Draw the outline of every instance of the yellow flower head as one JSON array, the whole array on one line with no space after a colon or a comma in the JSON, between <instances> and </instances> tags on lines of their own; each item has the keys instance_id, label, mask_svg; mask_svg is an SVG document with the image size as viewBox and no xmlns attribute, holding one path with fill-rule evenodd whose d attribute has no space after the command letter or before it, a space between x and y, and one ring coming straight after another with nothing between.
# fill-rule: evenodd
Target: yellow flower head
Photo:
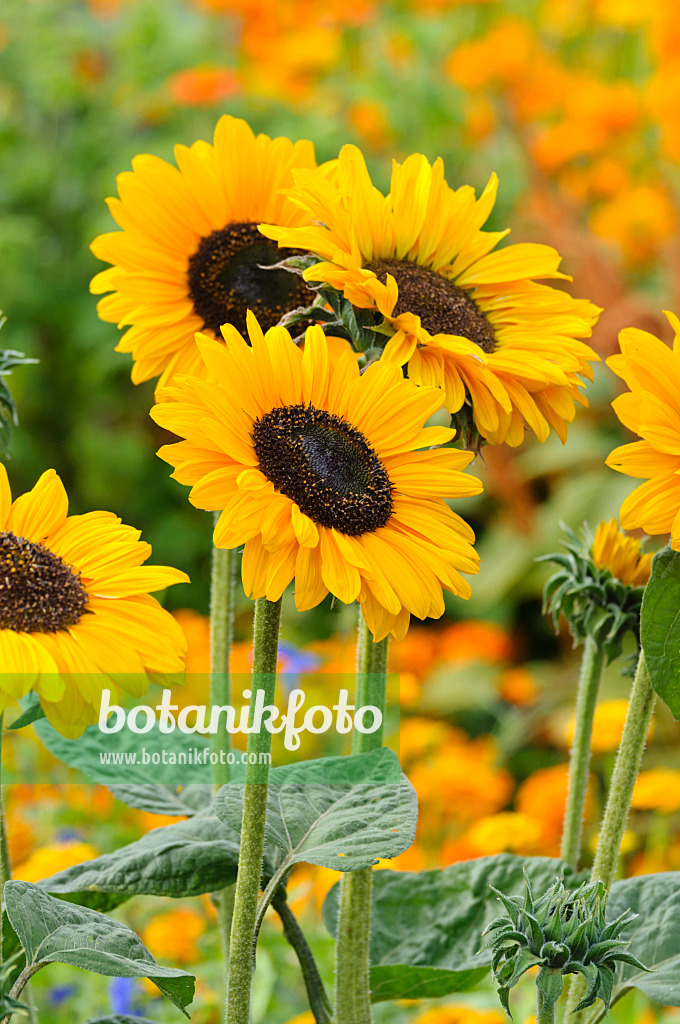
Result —
<instances>
[{"instance_id":1,"label":"yellow flower head","mask_svg":"<svg viewBox=\"0 0 680 1024\"><path fill-rule=\"evenodd\" d=\"M330 284L356 306L382 314L389 337L383 356L399 365L408 364L409 376L418 383L445 388L448 411L458 413L469 395L479 433L491 443L521 444L526 423L543 442L553 427L563 441L575 410L574 401L584 404L582 375L593 378L589 362L599 358L580 338L589 336L599 308L535 280L560 277L558 252L542 244L518 244L491 252L508 231L482 232L495 200L497 180L494 174L479 200L468 185L453 191L444 179L441 159L431 165L423 155L413 154L401 165L394 162L390 193L385 197L372 184L362 155L356 147L344 146L333 179L312 169L295 170L296 187L286 192L313 224L291 226L263 225L260 230L282 246L308 249L324 260L305 271L307 280Z\"/></svg>"},{"instance_id":2,"label":"yellow flower head","mask_svg":"<svg viewBox=\"0 0 680 1024\"><path fill-rule=\"evenodd\" d=\"M603 753L616 750L620 742L628 710L628 702L625 698L602 701L598 704L594 713L592 743L592 749L594 753ZM565 728L565 738L567 743L570 747L573 743L575 728L575 719L573 715ZM648 732L648 740L653 733L654 723L652 719Z\"/></svg>"},{"instance_id":3,"label":"yellow flower head","mask_svg":"<svg viewBox=\"0 0 680 1024\"><path fill-rule=\"evenodd\" d=\"M54 470L44 472L33 489L12 501L6 470L0 463L0 665L0 709L34 689L51 724L66 736L77 737L98 715L102 689L120 686L137 697L146 691L149 673L175 673L183 671L186 640L179 624L149 593L189 579L184 572L170 568L142 565L152 552L149 544L140 541L140 532L123 524L113 513L98 511L68 517L68 499L64 486Z\"/></svg>"},{"instance_id":4,"label":"yellow flower head","mask_svg":"<svg viewBox=\"0 0 680 1024\"><path fill-rule=\"evenodd\" d=\"M541 850L542 834L541 824L539 820L517 811L505 811L500 813L481 818L472 825L466 834L466 838L479 857L506 852L529 854L535 854Z\"/></svg>"},{"instance_id":5,"label":"yellow flower head","mask_svg":"<svg viewBox=\"0 0 680 1024\"><path fill-rule=\"evenodd\" d=\"M631 805L634 809L647 810L670 814L680 810L680 771L664 767L660 767L641 772L636 782Z\"/></svg>"},{"instance_id":6,"label":"yellow flower head","mask_svg":"<svg viewBox=\"0 0 680 1024\"><path fill-rule=\"evenodd\" d=\"M36 883L52 875L88 860L95 858L99 855L99 850L90 844L82 841L74 840L63 842L55 842L38 848L14 870L14 878L21 880Z\"/></svg>"},{"instance_id":7,"label":"yellow flower head","mask_svg":"<svg viewBox=\"0 0 680 1024\"><path fill-rule=\"evenodd\" d=\"M650 577L653 555L642 552L640 540L625 535L619 528L615 519L600 523L596 531L592 548L593 561L598 568L607 569L615 577L628 586L635 587L645 586Z\"/></svg>"},{"instance_id":8,"label":"yellow flower head","mask_svg":"<svg viewBox=\"0 0 680 1024\"><path fill-rule=\"evenodd\" d=\"M672 349L651 334L635 328L624 329L619 336L621 354L609 357L606 364L627 383L629 391L619 396L612 404L617 416L626 427L637 434L641 440L621 446L613 450L605 462L608 466L627 475L647 479L623 501L620 512L621 525L625 529L642 529L650 535L671 534L671 548L680 551L680 321L674 314L666 312L676 334Z\"/></svg>"},{"instance_id":9,"label":"yellow flower head","mask_svg":"<svg viewBox=\"0 0 680 1024\"><path fill-rule=\"evenodd\" d=\"M181 145L174 147L178 168L152 155L139 155L132 161L133 170L117 176L119 198L108 199L108 205L121 230L101 235L91 244L94 255L114 266L97 274L90 285L94 293L113 292L98 302L100 318L128 328L117 348L134 356L132 379L136 384L159 375L163 384L176 372L199 373L201 364L194 338L199 329L219 339L221 326L229 322L244 331L247 308L254 310L265 328L275 325L285 312L309 301L309 291L298 276L282 270L262 270L260 265L277 263L284 255L257 231L257 222L264 220L285 226L303 225L309 218L280 191L293 183L291 168L315 166L312 142L255 136L246 122L225 114L216 125L213 145L201 140L188 147Z\"/></svg>"},{"instance_id":10,"label":"yellow flower head","mask_svg":"<svg viewBox=\"0 0 680 1024\"><path fill-rule=\"evenodd\" d=\"M307 329L303 352L284 328L276 327L263 334L254 316L248 315L249 345L233 327L224 328L225 345L200 334L197 341L208 379L182 377L176 386L165 389L151 415L160 424L186 440L162 448L158 454L175 467L174 478L193 487L189 499L200 508L222 511L213 536L217 547L245 546L241 575L247 595L277 600L294 577L297 609L312 609L330 592L344 602L360 601L366 621L377 640L391 632L398 640L406 634L411 613L422 619L444 614L443 588L468 598L471 588L459 573L477 573L479 559L472 546L474 532L443 500L480 493L481 482L461 472L473 456L450 448L431 450L454 436L450 429L423 425L441 405L442 393L436 388L420 388L404 378L398 365L377 361L360 373L355 354L344 343L330 344L319 326Z\"/></svg>"}]
</instances>

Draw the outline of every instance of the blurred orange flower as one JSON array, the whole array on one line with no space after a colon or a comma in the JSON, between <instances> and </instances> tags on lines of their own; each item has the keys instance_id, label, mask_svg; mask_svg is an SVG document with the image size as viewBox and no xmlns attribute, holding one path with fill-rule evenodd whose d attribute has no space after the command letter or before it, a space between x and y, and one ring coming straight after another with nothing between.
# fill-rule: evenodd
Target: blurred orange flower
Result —
<instances>
[{"instance_id":1,"label":"blurred orange flower","mask_svg":"<svg viewBox=\"0 0 680 1024\"><path fill-rule=\"evenodd\" d=\"M237 72L229 68L207 67L194 67L177 72L168 79L166 85L173 101L179 105L190 107L211 106L222 100L230 98L239 92L239 81Z\"/></svg>"},{"instance_id":2,"label":"blurred orange flower","mask_svg":"<svg viewBox=\"0 0 680 1024\"><path fill-rule=\"evenodd\" d=\"M196 962L200 956L197 943L207 927L204 916L192 908L182 908L154 916L141 933L142 940L149 949L153 956L160 960L167 960L181 964L190 964Z\"/></svg>"},{"instance_id":3,"label":"blurred orange flower","mask_svg":"<svg viewBox=\"0 0 680 1024\"><path fill-rule=\"evenodd\" d=\"M471 661L479 661L494 663L509 659L513 652L512 641L503 627L495 622L483 620L464 620L451 625L440 632L438 640L438 654L442 660L454 663L463 663Z\"/></svg>"}]
</instances>

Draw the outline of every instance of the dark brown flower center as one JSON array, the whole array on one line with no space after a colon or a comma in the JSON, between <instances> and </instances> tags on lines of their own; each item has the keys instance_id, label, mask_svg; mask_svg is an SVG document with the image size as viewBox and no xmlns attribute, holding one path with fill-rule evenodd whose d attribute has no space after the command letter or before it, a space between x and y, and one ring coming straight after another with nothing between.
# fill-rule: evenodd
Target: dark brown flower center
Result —
<instances>
[{"instance_id":1,"label":"dark brown flower center","mask_svg":"<svg viewBox=\"0 0 680 1024\"><path fill-rule=\"evenodd\" d=\"M31 542L10 532L0 532L0 628L21 632L54 633L78 623L87 608L88 596L80 581L80 574L64 563L61 558L39 543Z\"/></svg>"},{"instance_id":2,"label":"dark brown flower center","mask_svg":"<svg viewBox=\"0 0 680 1024\"><path fill-rule=\"evenodd\" d=\"M393 509L390 480L385 468L363 435L342 418L326 411L309 406L298 405L273 409L255 422L253 428L253 439L261 470L277 489L297 504L303 512L317 524L354 536L373 531L387 524Z\"/></svg>"},{"instance_id":3,"label":"dark brown flower center","mask_svg":"<svg viewBox=\"0 0 680 1024\"><path fill-rule=\"evenodd\" d=\"M278 249L276 243L263 237L253 222L232 223L202 239L197 250L189 259L188 276L189 292L196 314L202 318L205 326L219 336L221 326L228 323L244 333L246 326L246 312L252 310L264 331L276 325L285 312L310 303L310 292L299 275L283 270L260 269L300 253L296 249Z\"/></svg>"},{"instance_id":4,"label":"dark brown flower center","mask_svg":"<svg viewBox=\"0 0 680 1024\"><path fill-rule=\"evenodd\" d=\"M381 260L366 264L364 269L371 270L384 284L388 273L395 278L398 288L398 300L393 315L410 312L420 317L422 326L431 334L447 334L461 336L479 345L485 353L495 349L495 335L491 325L467 291L456 286L452 281L431 269L410 261L390 260Z\"/></svg>"}]
</instances>

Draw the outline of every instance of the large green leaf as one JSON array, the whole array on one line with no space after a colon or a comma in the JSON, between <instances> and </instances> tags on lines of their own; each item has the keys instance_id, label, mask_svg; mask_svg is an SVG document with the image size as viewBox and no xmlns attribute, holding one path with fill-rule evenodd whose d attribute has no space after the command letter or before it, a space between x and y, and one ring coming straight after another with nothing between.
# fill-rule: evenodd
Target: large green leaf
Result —
<instances>
[{"instance_id":1,"label":"large green leaf","mask_svg":"<svg viewBox=\"0 0 680 1024\"><path fill-rule=\"evenodd\" d=\"M536 892L546 889L564 869L566 880L576 880L575 873L559 860L548 858L528 858L502 854L455 864L447 868L416 873L382 870L374 872L371 938L371 985L373 1001L412 998L438 997L473 987L489 969L490 952L477 956L485 925L499 913L498 899L490 889L490 884L511 895L524 890L523 871L524 867ZM333 934L337 924L338 886L329 893L324 906L324 920Z\"/></svg>"},{"instance_id":2,"label":"large green leaf","mask_svg":"<svg viewBox=\"0 0 680 1024\"><path fill-rule=\"evenodd\" d=\"M212 781L210 764L202 764L203 752L208 750L208 741L200 735L184 733L176 729L172 734L161 734L157 722L154 729L140 736L123 727L119 733L103 734L96 725L89 726L77 740L65 739L44 719L36 720L34 727L40 739L51 753L66 764L80 771L91 781L111 786L147 786L151 783L172 787L193 784L208 784ZM150 759L155 755L168 760L182 758L184 763L143 763L142 749ZM111 758L108 763L102 761L102 756ZM122 763L113 763L114 758Z\"/></svg>"},{"instance_id":3,"label":"large green leaf","mask_svg":"<svg viewBox=\"0 0 680 1024\"><path fill-rule=\"evenodd\" d=\"M235 881L238 861L239 843L238 836L227 828L209 811L203 811L188 820L152 830L140 839L113 852L71 867L40 882L42 889L59 896L90 891L128 896L139 894L178 897L193 896L218 890Z\"/></svg>"},{"instance_id":4,"label":"large green leaf","mask_svg":"<svg viewBox=\"0 0 680 1024\"><path fill-rule=\"evenodd\" d=\"M343 871L352 871L372 865L381 857L394 857L408 848L414 840L417 811L417 799L412 786L400 770L396 754L384 748L360 756L323 758L271 770L267 804L267 841L284 851L286 867L301 861ZM221 788L215 800L215 812L228 827L240 831L242 818L243 786L230 783Z\"/></svg>"},{"instance_id":5,"label":"large green leaf","mask_svg":"<svg viewBox=\"0 0 680 1024\"><path fill-rule=\"evenodd\" d=\"M629 965L622 965L612 999L620 998L631 987L638 988L651 998L664 1005L680 1006L680 872L667 872L616 881L612 886L607 909L607 920L613 920L628 908L639 915L622 933L621 938L631 940L630 952L646 966L653 969L655 973L647 973Z\"/></svg>"},{"instance_id":6,"label":"large green leaf","mask_svg":"<svg viewBox=\"0 0 680 1024\"><path fill-rule=\"evenodd\" d=\"M152 784L145 785L122 784L109 787L114 796L128 806L152 813L181 817L191 817L201 810L208 808L212 802L213 788L210 784L186 785L176 784L172 785Z\"/></svg>"},{"instance_id":7,"label":"large green leaf","mask_svg":"<svg viewBox=\"0 0 680 1024\"><path fill-rule=\"evenodd\" d=\"M669 707L675 718L680 718L680 554L668 547L654 556L650 580L644 592L641 614L641 642L653 688Z\"/></svg>"},{"instance_id":8,"label":"large green leaf","mask_svg":"<svg viewBox=\"0 0 680 1024\"><path fill-rule=\"evenodd\" d=\"M193 999L195 978L183 970L158 965L146 947L131 929L106 915L53 898L35 884L19 881L9 881L5 887L5 901L8 915L25 951L27 968L37 969L50 963L63 963L109 977L145 977L153 981L164 995L187 1016L185 1008Z\"/></svg>"}]
</instances>

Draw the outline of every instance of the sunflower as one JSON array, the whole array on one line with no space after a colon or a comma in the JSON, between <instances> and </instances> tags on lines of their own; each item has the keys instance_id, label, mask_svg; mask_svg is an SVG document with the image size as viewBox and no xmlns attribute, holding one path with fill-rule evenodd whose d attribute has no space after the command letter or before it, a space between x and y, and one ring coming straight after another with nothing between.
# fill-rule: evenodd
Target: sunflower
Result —
<instances>
[{"instance_id":1,"label":"sunflower","mask_svg":"<svg viewBox=\"0 0 680 1024\"><path fill-rule=\"evenodd\" d=\"M117 176L119 198L108 199L109 209L122 230L99 235L90 246L97 257L114 265L96 275L90 284L92 293L112 292L97 303L101 319L128 327L116 350L133 354L132 380L136 384L159 375L163 384L176 372L198 373L201 363L193 338L198 330L218 339L224 322L245 330L246 309L253 309L266 327L275 325L286 311L309 303L309 290L298 275L260 267L278 262L283 254L256 229L261 219L288 226L303 225L309 218L279 191L293 182L291 168L316 165L312 143L254 134L245 121L224 115L216 126L213 146L204 141L174 147L178 168L150 154L135 157L132 171Z\"/></svg>"},{"instance_id":2,"label":"sunflower","mask_svg":"<svg viewBox=\"0 0 680 1024\"><path fill-rule=\"evenodd\" d=\"M189 498L198 508L222 511L213 533L216 547L231 548L245 544L242 566L243 585L249 597L277 600L294 577L296 606L301 611L314 607L330 592L344 602L360 601L366 622L378 641L391 632L398 640L406 634L410 613L422 619L443 615L443 589L468 598L471 587L459 574L478 572L473 531L443 500L478 494L482 483L460 471L472 461L472 453L430 448L452 439L452 429L422 425L442 404L443 392L405 380L398 365L380 359L360 373L355 354L344 342L328 342L319 326L307 328L303 351L282 326L263 332L252 314L248 318L249 345L231 325L223 329L226 346L204 335L196 337L207 379L184 377L163 391L151 417L185 440L163 447L158 454L175 467L174 478L193 487Z\"/></svg>"},{"instance_id":3,"label":"sunflower","mask_svg":"<svg viewBox=\"0 0 680 1024\"><path fill-rule=\"evenodd\" d=\"M140 533L108 512L98 511L68 517L68 496L55 470L44 471L33 489L13 501L5 468L0 463L0 664L0 709L33 689L38 694L44 711L51 724L64 735L73 738L98 717L102 689L120 687L137 697L146 691L149 673L181 673L187 641L179 624L149 593L189 579L184 572L167 567L143 566L152 549L139 540Z\"/></svg>"},{"instance_id":4,"label":"sunflower","mask_svg":"<svg viewBox=\"0 0 680 1024\"><path fill-rule=\"evenodd\" d=\"M640 540L626 535L620 530L615 519L600 523L596 531L592 547L592 560L598 568L606 569L616 578L629 587L644 587L649 580L652 564L653 554L643 553Z\"/></svg>"},{"instance_id":5,"label":"sunflower","mask_svg":"<svg viewBox=\"0 0 680 1024\"><path fill-rule=\"evenodd\" d=\"M393 166L390 194L383 196L372 184L361 152L354 146L343 147L333 181L310 168L295 170L296 186L286 192L314 224L261 225L261 232L282 246L303 248L317 254L323 261L306 270L306 279L331 285L357 307L374 310L385 319L380 327L391 335L383 356L400 365L407 363L409 376L418 383L445 387L448 411L458 413L469 396L478 432L490 443L521 444L525 422L543 442L552 426L563 442L577 402L585 405L583 376L593 379L589 362L599 358L580 338L588 337L600 309L535 279L566 277L558 271L560 255L550 246L524 243L490 251L508 233L480 231L493 207L498 183L495 174L478 200L469 185L453 191L445 181L441 159L432 165L419 153Z\"/></svg>"},{"instance_id":6,"label":"sunflower","mask_svg":"<svg viewBox=\"0 0 680 1024\"><path fill-rule=\"evenodd\" d=\"M625 329L619 334L620 354L607 359L607 365L624 380L630 390L616 398L612 404L618 418L630 430L638 434L641 440L621 446L613 450L605 462L609 467L630 476L647 479L624 500L620 510L620 521L624 529L642 529L650 535L671 534L671 548L680 551L680 321L676 315L666 312L675 334L674 344L672 349L651 334L636 328Z\"/></svg>"}]
</instances>

